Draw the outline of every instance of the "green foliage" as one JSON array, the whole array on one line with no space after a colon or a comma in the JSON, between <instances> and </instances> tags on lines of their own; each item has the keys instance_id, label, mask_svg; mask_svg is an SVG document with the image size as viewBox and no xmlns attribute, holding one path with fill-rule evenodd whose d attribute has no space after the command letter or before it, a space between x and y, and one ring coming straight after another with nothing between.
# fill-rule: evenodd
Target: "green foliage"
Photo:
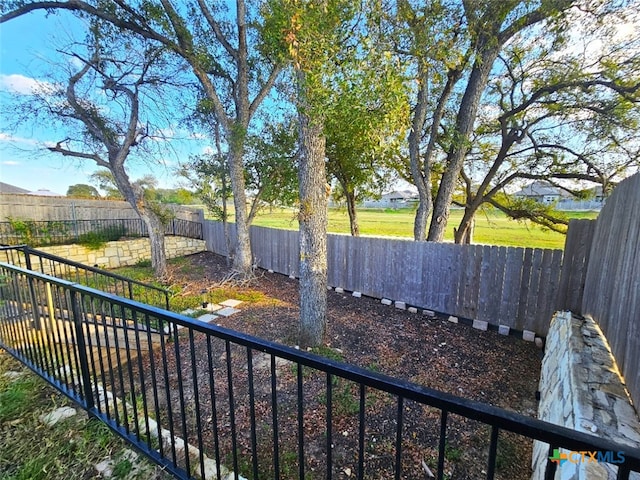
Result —
<instances>
[{"instance_id":1,"label":"green foliage","mask_svg":"<svg viewBox=\"0 0 640 480\"><path fill-rule=\"evenodd\" d=\"M77 184L69 186L66 195L67 197L78 198L100 198L100 195L96 188L90 185L84 184Z\"/></svg>"},{"instance_id":2,"label":"green foliage","mask_svg":"<svg viewBox=\"0 0 640 480\"><path fill-rule=\"evenodd\" d=\"M114 225L105 227L96 231L88 232L79 236L77 243L91 250L96 250L102 248L108 241L117 241L125 235L125 228L121 225Z\"/></svg>"},{"instance_id":3,"label":"green foliage","mask_svg":"<svg viewBox=\"0 0 640 480\"><path fill-rule=\"evenodd\" d=\"M58 243L64 243L68 240L69 230L67 224L61 221L50 221L44 222L25 219L18 219L11 217L6 217L13 232L18 238L16 243L26 244L32 246L39 246L52 245Z\"/></svg>"}]
</instances>

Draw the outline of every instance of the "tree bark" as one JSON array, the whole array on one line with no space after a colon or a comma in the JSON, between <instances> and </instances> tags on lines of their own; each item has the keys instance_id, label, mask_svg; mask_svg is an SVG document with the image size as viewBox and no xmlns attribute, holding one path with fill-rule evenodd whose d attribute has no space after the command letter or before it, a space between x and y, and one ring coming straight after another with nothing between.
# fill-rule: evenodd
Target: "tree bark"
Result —
<instances>
[{"instance_id":1,"label":"tree bark","mask_svg":"<svg viewBox=\"0 0 640 480\"><path fill-rule=\"evenodd\" d=\"M350 224L350 231L352 236L358 236L360 235L358 219L357 215L356 202L355 194L353 190L348 187L348 183L344 182L339 179L339 181L343 190L345 197Z\"/></svg>"},{"instance_id":2,"label":"tree bark","mask_svg":"<svg viewBox=\"0 0 640 480\"><path fill-rule=\"evenodd\" d=\"M305 112L299 112L301 155L299 175L300 209L299 213L300 249L300 309L299 342L301 347L321 345L326 328L327 298L327 208L325 154L325 140L321 121L310 119Z\"/></svg>"},{"instance_id":3,"label":"tree bark","mask_svg":"<svg viewBox=\"0 0 640 480\"><path fill-rule=\"evenodd\" d=\"M425 158L425 164L421 166L420 147L421 139L426 117L428 94L428 73L425 67L420 67L420 85L410 133L408 139L410 166L412 177L418 191L419 202L414 221L414 239L417 241L425 241L426 237L426 229L429 217L432 207L432 198L430 184L430 171L429 158Z\"/></svg>"},{"instance_id":4,"label":"tree bark","mask_svg":"<svg viewBox=\"0 0 640 480\"><path fill-rule=\"evenodd\" d=\"M441 242L444 237L455 187L461 171L463 163L469 148L469 139L473 129L481 96L486 86L491 69L500 49L499 45L489 44L476 60L458 111L455 130L456 137L447 156L446 168L442 177L434 205L432 218L427 239L431 241Z\"/></svg>"},{"instance_id":5,"label":"tree bark","mask_svg":"<svg viewBox=\"0 0 640 480\"><path fill-rule=\"evenodd\" d=\"M244 141L241 142L234 138L230 145L229 158L228 163L235 211L236 229L236 245L233 254L233 270L242 277L246 277L251 273L252 267L252 257L249 230L249 224L247 220L247 214L243 158L243 147Z\"/></svg>"}]
</instances>

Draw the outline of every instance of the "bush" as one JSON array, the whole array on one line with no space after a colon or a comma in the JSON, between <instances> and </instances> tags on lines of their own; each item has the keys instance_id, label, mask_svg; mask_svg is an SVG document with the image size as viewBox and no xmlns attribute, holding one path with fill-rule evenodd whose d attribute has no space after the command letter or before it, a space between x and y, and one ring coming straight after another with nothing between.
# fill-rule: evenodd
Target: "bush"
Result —
<instances>
[{"instance_id":1,"label":"bush","mask_svg":"<svg viewBox=\"0 0 640 480\"><path fill-rule=\"evenodd\" d=\"M83 234L78 237L78 243L84 246L90 250L96 250L104 246L108 241L115 241L125 236L125 230L124 226L114 225L106 227L94 232L90 232Z\"/></svg>"}]
</instances>

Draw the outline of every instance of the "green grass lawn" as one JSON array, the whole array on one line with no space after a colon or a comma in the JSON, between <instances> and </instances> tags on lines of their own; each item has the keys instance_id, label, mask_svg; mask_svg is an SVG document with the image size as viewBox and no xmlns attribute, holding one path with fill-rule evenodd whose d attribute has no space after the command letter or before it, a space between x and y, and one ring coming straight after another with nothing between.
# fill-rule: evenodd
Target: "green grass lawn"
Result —
<instances>
[{"instance_id":1,"label":"green grass lawn","mask_svg":"<svg viewBox=\"0 0 640 480\"><path fill-rule=\"evenodd\" d=\"M474 243L496 245L563 249L565 235L544 229L528 221L515 221L508 218L502 212L492 209L478 213L476 220ZM361 235L395 236L413 238L414 211L410 209L387 210L377 209L360 209L358 212ZM254 221L253 225L287 229L298 229L298 224L295 209L265 209L259 213ZM350 233L348 214L345 209L332 208L329 212L329 233ZM453 241L453 228L458 225L464 212L458 209L451 212L447 228L446 239ZM570 218L597 218L597 212L566 212Z\"/></svg>"}]
</instances>

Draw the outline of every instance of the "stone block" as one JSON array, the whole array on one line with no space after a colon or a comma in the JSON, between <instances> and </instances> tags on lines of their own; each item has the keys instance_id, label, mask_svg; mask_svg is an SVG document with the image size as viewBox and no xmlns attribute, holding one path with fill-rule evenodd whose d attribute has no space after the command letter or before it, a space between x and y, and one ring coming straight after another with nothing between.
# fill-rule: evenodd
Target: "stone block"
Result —
<instances>
[{"instance_id":1,"label":"stone block","mask_svg":"<svg viewBox=\"0 0 640 480\"><path fill-rule=\"evenodd\" d=\"M456 323L457 325L458 321L458 317L454 316L449 316L448 319L449 322Z\"/></svg>"},{"instance_id":2,"label":"stone block","mask_svg":"<svg viewBox=\"0 0 640 480\"><path fill-rule=\"evenodd\" d=\"M418 311L416 307L409 307L408 310L409 313L414 313L414 315Z\"/></svg>"},{"instance_id":3,"label":"stone block","mask_svg":"<svg viewBox=\"0 0 640 480\"><path fill-rule=\"evenodd\" d=\"M524 329L522 338L526 341L533 342L535 341L535 332L529 331L530 330L525 330Z\"/></svg>"},{"instance_id":4,"label":"stone block","mask_svg":"<svg viewBox=\"0 0 640 480\"><path fill-rule=\"evenodd\" d=\"M242 303L242 301L237 300L233 299L229 299L219 303L223 306L226 307L236 307Z\"/></svg>"},{"instance_id":5,"label":"stone block","mask_svg":"<svg viewBox=\"0 0 640 480\"><path fill-rule=\"evenodd\" d=\"M344 293L344 289L341 287L336 287L335 290L336 293L342 293L340 294Z\"/></svg>"},{"instance_id":6,"label":"stone block","mask_svg":"<svg viewBox=\"0 0 640 480\"><path fill-rule=\"evenodd\" d=\"M473 320L473 325L472 323L473 328L484 331L487 331L488 329L488 322L486 321L477 320Z\"/></svg>"},{"instance_id":7,"label":"stone block","mask_svg":"<svg viewBox=\"0 0 640 480\"><path fill-rule=\"evenodd\" d=\"M216 313L221 316L228 317L236 313L240 312L241 311L232 307L226 307L217 311Z\"/></svg>"},{"instance_id":8,"label":"stone block","mask_svg":"<svg viewBox=\"0 0 640 480\"><path fill-rule=\"evenodd\" d=\"M289 276L290 279L295 279L296 278L295 275L291 274Z\"/></svg>"},{"instance_id":9,"label":"stone block","mask_svg":"<svg viewBox=\"0 0 640 480\"><path fill-rule=\"evenodd\" d=\"M395 301L395 308L403 310L406 310L406 303L401 301Z\"/></svg>"},{"instance_id":10,"label":"stone block","mask_svg":"<svg viewBox=\"0 0 640 480\"><path fill-rule=\"evenodd\" d=\"M384 298L382 300L381 298L381 303L388 306L392 305L392 300Z\"/></svg>"},{"instance_id":11,"label":"stone block","mask_svg":"<svg viewBox=\"0 0 640 480\"><path fill-rule=\"evenodd\" d=\"M423 310L423 314L429 317L435 317L436 315L434 311L430 310Z\"/></svg>"},{"instance_id":12,"label":"stone block","mask_svg":"<svg viewBox=\"0 0 640 480\"><path fill-rule=\"evenodd\" d=\"M206 313L208 314L204 314L198 317L198 320L208 323L210 323L217 319L218 317L219 316L211 313Z\"/></svg>"},{"instance_id":13,"label":"stone block","mask_svg":"<svg viewBox=\"0 0 640 480\"><path fill-rule=\"evenodd\" d=\"M498 329L498 333L502 335L509 335L510 331L510 327L505 325L499 325Z\"/></svg>"},{"instance_id":14,"label":"stone block","mask_svg":"<svg viewBox=\"0 0 640 480\"><path fill-rule=\"evenodd\" d=\"M353 297L360 298L362 297L362 293L358 291L354 291L352 294Z\"/></svg>"}]
</instances>

